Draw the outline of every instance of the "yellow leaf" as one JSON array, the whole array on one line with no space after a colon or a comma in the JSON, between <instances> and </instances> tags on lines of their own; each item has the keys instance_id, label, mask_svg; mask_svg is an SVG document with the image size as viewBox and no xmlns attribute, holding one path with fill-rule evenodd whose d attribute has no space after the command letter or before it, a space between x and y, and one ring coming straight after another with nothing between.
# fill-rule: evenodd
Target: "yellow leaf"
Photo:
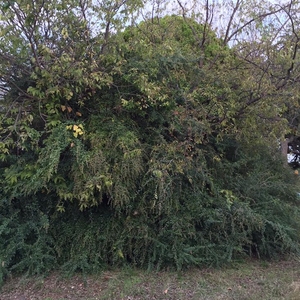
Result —
<instances>
[{"instance_id":1,"label":"yellow leaf","mask_svg":"<svg viewBox=\"0 0 300 300\"><path fill-rule=\"evenodd\" d=\"M68 38L68 32L66 28L63 28L61 32L62 35L64 39Z\"/></svg>"},{"instance_id":2,"label":"yellow leaf","mask_svg":"<svg viewBox=\"0 0 300 300\"><path fill-rule=\"evenodd\" d=\"M70 100L72 98L73 94L73 93L71 90L68 95L66 97L67 100Z\"/></svg>"},{"instance_id":3,"label":"yellow leaf","mask_svg":"<svg viewBox=\"0 0 300 300\"><path fill-rule=\"evenodd\" d=\"M66 106L65 105L61 105L61 110L64 112L66 110Z\"/></svg>"},{"instance_id":4,"label":"yellow leaf","mask_svg":"<svg viewBox=\"0 0 300 300\"><path fill-rule=\"evenodd\" d=\"M123 259L124 259L124 257L123 253L119 248L118 252L118 256Z\"/></svg>"},{"instance_id":5,"label":"yellow leaf","mask_svg":"<svg viewBox=\"0 0 300 300\"><path fill-rule=\"evenodd\" d=\"M73 125L73 130L76 131L77 131L79 127L77 125Z\"/></svg>"}]
</instances>

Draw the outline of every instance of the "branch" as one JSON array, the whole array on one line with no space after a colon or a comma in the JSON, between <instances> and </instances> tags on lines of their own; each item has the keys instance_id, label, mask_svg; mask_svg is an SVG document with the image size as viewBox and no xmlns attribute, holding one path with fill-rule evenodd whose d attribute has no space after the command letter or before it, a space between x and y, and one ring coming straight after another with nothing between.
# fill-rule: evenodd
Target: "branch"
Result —
<instances>
[{"instance_id":1,"label":"branch","mask_svg":"<svg viewBox=\"0 0 300 300\"><path fill-rule=\"evenodd\" d=\"M232 34L229 38L229 32L235 15L240 5L240 0L237 0L236 4L230 17L227 27L224 39L224 44L225 46L232 37Z\"/></svg>"},{"instance_id":2,"label":"branch","mask_svg":"<svg viewBox=\"0 0 300 300\"><path fill-rule=\"evenodd\" d=\"M277 10L262 14L254 18L253 18L238 28L229 35L229 32L231 24L232 21L235 13L236 13L236 8L238 7L235 7L233 14L232 14L229 22L224 40L224 44L226 44L239 32L252 23L257 20L262 19L268 16L273 15L283 10L282 6L281 8ZM239 3L239 0L238 1Z\"/></svg>"},{"instance_id":3,"label":"branch","mask_svg":"<svg viewBox=\"0 0 300 300\"><path fill-rule=\"evenodd\" d=\"M177 0L178 3L181 8L183 13L182 14L183 17L186 23L190 28L192 31L194 36L198 41L200 44L199 38L197 34L195 29L194 28L190 23L191 22L187 22L186 17L185 9L181 2L182 1Z\"/></svg>"},{"instance_id":4,"label":"branch","mask_svg":"<svg viewBox=\"0 0 300 300\"><path fill-rule=\"evenodd\" d=\"M294 21L290 13L292 2L291 2L289 6L289 10L288 12L284 10L287 14L289 19L290 19L292 28L292 32L296 38L296 41L294 49L292 56L292 61L291 65L287 71L287 79L289 79L291 73L294 68L294 62L296 58L298 50L299 44L299 37L296 31Z\"/></svg>"}]
</instances>

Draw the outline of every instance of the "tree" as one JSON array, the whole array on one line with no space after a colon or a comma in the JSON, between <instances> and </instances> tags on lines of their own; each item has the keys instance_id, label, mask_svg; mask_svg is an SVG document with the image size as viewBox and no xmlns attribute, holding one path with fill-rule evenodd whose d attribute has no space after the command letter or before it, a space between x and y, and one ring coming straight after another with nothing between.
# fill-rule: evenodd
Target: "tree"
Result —
<instances>
[{"instance_id":1,"label":"tree","mask_svg":"<svg viewBox=\"0 0 300 300\"><path fill-rule=\"evenodd\" d=\"M92 2L74 1L43 3L16 1L8 5L3 5L3 29L0 44L2 87L4 95L0 132L1 140L1 200L3 233L0 238L5 242L0 250L2 261L9 261L3 270L17 269L22 270L30 263L25 258L48 248L49 257L36 256L30 270L37 271L41 260L46 269L55 262L75 270L91 270L102 264L120 264L126 261L149 267L173 264L179 269L190 264L220 263L242 254L271 255L298 250L298 238L295 232L299 225L297 218L297 197L292 175L283 167L273 147L287 127L283 114L286 101L281 97L288 89L287 84L277 89L279 82L272 77L281 61L272 44L265 42L259 50L246 40L238 40L249 26L285 10L286 6L268 13L260 12L238 29L233 27L241 1L235 5L224 36L220 37L213 27L213 11L209 11L207 0L204 22L197 22L197 15L188 15L185 7L178 2L183 15L155 16L134 24L135 17L139 15L140 1ZM20 245L9 230L12 217L24 243ZM26 223L31 213L34 225ZM274 165L271 173L269 165Z\"/></svg>"}]
</instances>

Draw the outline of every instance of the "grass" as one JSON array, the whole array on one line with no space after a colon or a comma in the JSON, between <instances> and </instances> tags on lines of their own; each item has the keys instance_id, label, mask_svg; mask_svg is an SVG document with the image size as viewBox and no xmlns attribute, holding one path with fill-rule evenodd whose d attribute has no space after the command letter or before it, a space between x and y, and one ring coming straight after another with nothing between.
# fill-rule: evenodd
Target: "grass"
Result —
<instances>
[{"instance_id":1,"label":"grass","mask_svg":"<svg viewBox=\"0 0 300 300\"><path fill-rule=\"evenodd\" d=\"M282 299L293 300L300 299L300 260L293 260L273 262L249 261L233 265L220 269L192 269L180 272L167 271L151 272L126 268L121 270L107 271L100 274L85 277L78 275L68 279L62 277L58 274L52 274L46 278L20 278L12 279L3 286L0 296L1 300L9 299L52 300L65 300L69 299L78 300L151 300L194 300L214 300L218 299L227 300L252 300L262 299L267 300Z\"/></svg>"}]
</instances>

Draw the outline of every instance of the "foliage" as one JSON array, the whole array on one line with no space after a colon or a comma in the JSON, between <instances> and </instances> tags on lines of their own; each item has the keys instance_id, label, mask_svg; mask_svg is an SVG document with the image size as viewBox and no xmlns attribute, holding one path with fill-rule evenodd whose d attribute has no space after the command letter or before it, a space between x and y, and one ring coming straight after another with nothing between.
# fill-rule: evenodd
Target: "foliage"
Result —
<instances>
[{"instance_id":1,"label":"foliage","mask_svg":"<svg viewBox=\"0 0 300 300\"><path fill-rule=\"evenodd\" d=\"M38 201L32 198L28 199L16 200L12 202L5 197L1 199L1 216L0 214L1 225L0 229L1 235L0 239L1 243L0 250L1 267L0 272L1 283L11 272L33 274L42 274L52 268L56 265L56 257L54 249L54 241L52 237L49 233L50 219L51 213L49 210L49 204L45 201Z\"/></svg>"},{"instance_id":2,"label":"foliage","mask_svg":"<svg viewBox=\"0 0 300 300\"><path fill-rule=\"evenodd\" d=\"M140 5L140 1L126 1L122 4L103 1L96 5L87 3L79 7L74 1L33 4L29 1L15 1L9 6L2 5L4 29L1 34L1 86L4 92L0 131L1 143L1 218L0 229L2 278L12 271L44 272L59 265L68 272L80 271L91 272L108 265L122 265L128 263L152 269L171 265L179 269L192 265L222 264L242 255L273 256L292 252L299 253L299 239L298 202L295 179L276 153L278 140L287 129L287 122L283 115L286 98L281 99L282 92L276 95L276 85L258 65L264 65L261 57L256 57L249 63L243 56L249 44L228 47L207 24L199 24L192 18L176 16L145 20L136 26L122 27L122 21L127 22L130 13L135 13ZM92 18L98 18L102 27L98 32Z\"/></svg>"}]
</instances>

